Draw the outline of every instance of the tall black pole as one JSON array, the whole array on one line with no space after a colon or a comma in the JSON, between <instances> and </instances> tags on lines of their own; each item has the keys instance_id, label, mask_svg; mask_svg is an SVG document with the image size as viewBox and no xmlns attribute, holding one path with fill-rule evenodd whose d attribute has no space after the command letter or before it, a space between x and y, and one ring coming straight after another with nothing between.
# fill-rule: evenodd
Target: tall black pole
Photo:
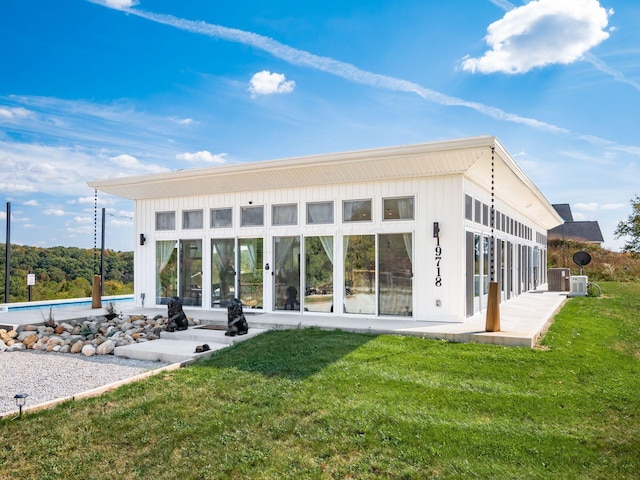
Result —
<instances>
[{"instance_id":1,"label":"tall black pole","mask_svg":"<svg viewBox=\"0 0 640 480\"><path fill-rule=\"evenodd\" d=\"M6 255L5 262L5 303L9 303L10 299L10 252L11 248L10 237L10 230L11 208L11 203L7 201L6 208L6 246L5 251Z\"/></svg>"},{"instance_id":2,"label":"tall black pole","mask_svg":"<svg viewBox=\"0 0 640 480\"><path fill-rule=\"evenodd\" d=\"M101 247L101 263L100 268L101 286L100 290L101 296L104 296L104 290L105 276L104 272L105 250L105 209L103 206L102 210L102 214Z\"/></svg>"}]
</instances>

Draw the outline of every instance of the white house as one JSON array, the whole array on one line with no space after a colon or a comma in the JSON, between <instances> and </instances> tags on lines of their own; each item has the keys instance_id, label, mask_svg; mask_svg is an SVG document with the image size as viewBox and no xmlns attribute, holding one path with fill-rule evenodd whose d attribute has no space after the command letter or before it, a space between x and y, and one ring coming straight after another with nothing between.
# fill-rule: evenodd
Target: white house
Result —
<instances>
[{"instance_id":1,"label":"white house","mask_svg":"<svg viewBox=\"0 0 640 480\"><path fill-rule=\"evenodd\" d=\"M135 296L137 304L163 305L173 296L181 297L185 305L207 309L225 308L229 300L237 296L247 308L304 314L345 315L460 322L486 308L489 280L498 281L502 302L546 282L547 232L563 220L495 137L482 137L172 172L90 182L89 186L105 193L135 200Z\"/></svg>"}]
</instances>

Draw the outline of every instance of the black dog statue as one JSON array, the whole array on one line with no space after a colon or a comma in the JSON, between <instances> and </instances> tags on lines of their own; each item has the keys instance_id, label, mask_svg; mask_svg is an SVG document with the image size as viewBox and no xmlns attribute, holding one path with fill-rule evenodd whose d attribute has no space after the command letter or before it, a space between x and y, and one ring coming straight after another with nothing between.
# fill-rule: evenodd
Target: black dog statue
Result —
<instances>
[{"instance_id":1,"label":"black dog statue","mask_svg":"<svg viewBox=\"0 0 640 480\"><path fill-rule=\"evenodd\" d=\"M183 330L188 330L188 320L182 308L182 300L178 297L172 297L168 303L168 318L167 331L171 332Z\"/></svg>"},{"instance_id":2,"label":"black dog statue","mask_svg":"<svg viewBox=\"0 0 640 480\"><path fill-rule=\"evenodd\" d=\"M243 313L242 303L239 299L235 298L227 305L228 317L228 328L225 334L227 336L243 335L248 333L248 324Z\"/></svg>"}]
</instances>

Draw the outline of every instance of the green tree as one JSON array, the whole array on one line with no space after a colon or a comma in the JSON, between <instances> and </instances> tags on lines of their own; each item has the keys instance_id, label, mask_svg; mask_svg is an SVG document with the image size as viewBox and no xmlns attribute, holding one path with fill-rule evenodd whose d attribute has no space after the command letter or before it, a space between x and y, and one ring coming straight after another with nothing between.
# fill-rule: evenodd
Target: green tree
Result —
<instances>
[{"instance_id":1,"label":"green tree","mask_svg":"<svg viewBox=\"0 0 640 480\"><path fill-rule=\"evenodd\" d=\"M635 194L635 198L630 201L632 208L632 212L628 217L626 221L620 221L614 233L616 238L624 237L628 238L622 250L635 256L640 254L640 197Z\"/></svg>"}]
</instances>

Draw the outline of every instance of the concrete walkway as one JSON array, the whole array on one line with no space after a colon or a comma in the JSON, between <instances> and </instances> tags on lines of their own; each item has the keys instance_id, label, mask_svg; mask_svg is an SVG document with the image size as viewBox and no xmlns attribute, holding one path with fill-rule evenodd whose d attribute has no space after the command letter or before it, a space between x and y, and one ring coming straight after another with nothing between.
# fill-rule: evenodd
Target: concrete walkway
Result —
<instances>
[{"instance_id":1,"label":"concrete walkway","mask_svg":"<svg viewBox=\"0 0 640 480\"><path fill-rule=\"evenodd\" d=\"M333 316L307 313L287 312L262 313L258 310L244 310L251 331L256 328L256 333L269 329L314 327L366 333L410 335L435 339L444 339L455 342L470 342L510 346L533 347L550 322L556 312L567 299L567 292L549 292L544 289L525 293L518 297L500 305L501 332L485 332L485 313L477 314L462 323L433 322L413 319L343 316ZM0 328L19 328L27 324L42 324L49 313L48 308L41 310L29 310L0 313ZM84 307L61 307L53 309L53 315L57 323L73 319L83 319L91 315L98 316L105 314L104 309L93 309ZM226 325L226 310L205 310L184 307L187 316L197 319L204 325ZM128 315L141 314L151 317L159 314L166 315L166 308L144 308L131 305L123 305L118 311ZM171 340L162 338L149 343ZM195 342L206 343L200 338L196 338Z\"/></svg>"}]
</instances>

